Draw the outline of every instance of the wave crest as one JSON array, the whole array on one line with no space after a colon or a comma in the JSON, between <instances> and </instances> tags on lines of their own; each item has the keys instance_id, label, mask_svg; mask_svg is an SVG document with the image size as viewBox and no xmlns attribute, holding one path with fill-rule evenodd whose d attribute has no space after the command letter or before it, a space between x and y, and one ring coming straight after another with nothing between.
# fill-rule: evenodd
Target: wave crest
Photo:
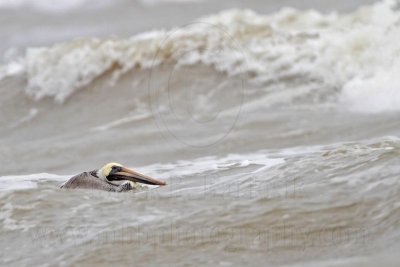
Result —
<instances>
[{"instance_id":1,"label":"wave crest","mask_svg":"<svg viewBox=\"0 0 400 267\"><path fill-rule=\"evenodd\" d=\"M136 35L127 39L84 39L42 48L28 48L23 58L0 67L0 76L24 75L27 80L26 92L36 99L51 97L62 103L77 90L83 88L106 72L111 72L113 81L134 68L148 69L161 64L175 64L179 66L199 64L205 64L229 75L249 74L250 82L262 86L281 81L293 76L320 82L331 87L343 89L341 100L361 111L383 111L388 110L380 104L375 108L366 102L360 103L360 94L385 99L390 98L390 110L400 110L400 91L397 85L392 83L400 69L395 60L400 53L399 39L400 33L400 13L394 7L396 1L388 0L367 7L363 7L352 13L341 15L333 13L327 15L314 11L302 11L286 8L272 15L261 15L249 10L228 10L212 16L206 17L185 26L167 31L154 31ZM376 82L383 79L388 82L378 86Z\"/></svg>"}]
</instances>

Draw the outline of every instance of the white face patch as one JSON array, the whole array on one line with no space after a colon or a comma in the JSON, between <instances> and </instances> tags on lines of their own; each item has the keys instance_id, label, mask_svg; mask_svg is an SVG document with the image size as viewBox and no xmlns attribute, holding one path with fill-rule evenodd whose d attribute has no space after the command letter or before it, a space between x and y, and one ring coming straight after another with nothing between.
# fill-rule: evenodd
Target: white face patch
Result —
<instances>
[{"instance_id":1,"label":"white face patch","mask_svg":"<svg viewBox=\"0 0 400 267\"><path fill-rule=\"evenodd\" d=\"M102 171L102 169L98 169L100 170L97 170L96 174L100 179L105 180L106 180L106 176L105 178Z\"/></svg>"}]
</instances>

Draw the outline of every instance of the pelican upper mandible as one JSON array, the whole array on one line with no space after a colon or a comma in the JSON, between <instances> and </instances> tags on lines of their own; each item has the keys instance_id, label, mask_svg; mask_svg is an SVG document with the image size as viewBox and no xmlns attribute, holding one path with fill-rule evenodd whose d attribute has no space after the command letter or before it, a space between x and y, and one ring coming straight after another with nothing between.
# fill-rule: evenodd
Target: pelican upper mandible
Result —
<instances>
[{"instance_id":1,"label":"pelican upper mandible","mask_svg":"<svg viewBox=\"0 0 400 267\"><path fill-rule=\"evenodd\" d=\"M152 185L166 185L165 181L158 180L139 173L133 170L127 168L117 163L109 163L100 168L100 169L82 173L72 177L61 186L61 188L72 189L80 188L83 189L93 189L116 192L121 192L128 191L134 189L136 183L140 183Z\"/></svg>"}]
</instances>

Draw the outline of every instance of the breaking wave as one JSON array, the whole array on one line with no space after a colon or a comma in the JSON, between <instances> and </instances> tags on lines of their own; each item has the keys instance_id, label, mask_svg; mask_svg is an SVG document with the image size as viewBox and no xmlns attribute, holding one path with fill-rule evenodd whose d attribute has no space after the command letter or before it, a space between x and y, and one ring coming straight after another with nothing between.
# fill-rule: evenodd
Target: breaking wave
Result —
<instances>
[{"instance_id":1,"label":"breaking wave","mask_svg":"<svg viewBox=\"0 0 400 267\"><path fill-rule=\"evenodd\" d=\"M289 80L294 80L303 85L328 88L334 94L338 94L336 98L353 111L369 112L400 111L399 73L400 65L397 59L400 54L400 13L395 6L395 1L387 0L370 6L362 7L352 13L344 14L331 13L323 14L316 11L301 11L290 8L285 8L274 14L262 15L250 10L227 10L215 15L202 18L185 26L168 30L152 31L136 35L126 39L113 38L107 39L91 38L56 44L50 47L27 48L23 56L12 60L0 67L0 78L18 76L26 78L26 93L38 100L49 97L60 103L64 102L77 91L87 86L102 75L110 73L113 84L123 75L134 69L150 69L160 65L172 64L177 67L200 64L213 67L217 71L231 76L246 74L250 83L263 88L285 84Z\"/></svg>"}]
</instances>

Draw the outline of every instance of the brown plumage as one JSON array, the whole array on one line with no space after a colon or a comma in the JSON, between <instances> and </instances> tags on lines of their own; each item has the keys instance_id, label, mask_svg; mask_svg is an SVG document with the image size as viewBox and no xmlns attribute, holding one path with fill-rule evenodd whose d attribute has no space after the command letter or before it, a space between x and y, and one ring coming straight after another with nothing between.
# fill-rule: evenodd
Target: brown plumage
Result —
<instances>
[{"instance_id":1,"label":"brown plumage","mask_svg":"<svg viewBox=\"0 0 400 267\"><path fill-rule=\"evenodd\" d=\"M61 186L61 188L70 189L93 189L114 192L119 192L128 191L133 189L129 182L117 186L100 179L92 174L94 172L84 172L71 178Z\"/></svg>"}]
</instances>

